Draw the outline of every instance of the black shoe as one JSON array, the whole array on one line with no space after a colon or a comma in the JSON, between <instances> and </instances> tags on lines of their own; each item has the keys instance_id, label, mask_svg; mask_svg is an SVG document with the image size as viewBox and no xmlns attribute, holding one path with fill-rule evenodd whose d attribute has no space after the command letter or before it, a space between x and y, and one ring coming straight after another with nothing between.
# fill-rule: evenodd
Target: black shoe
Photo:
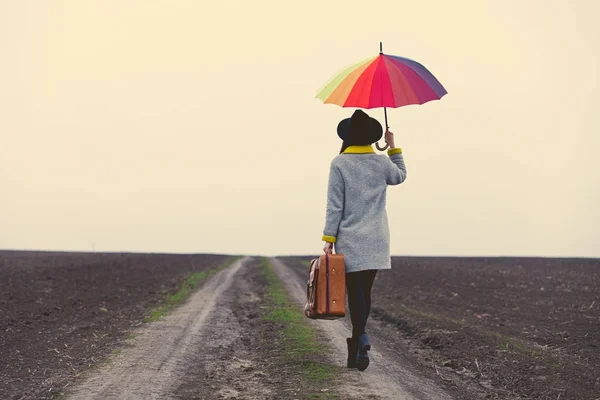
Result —
<instances>
[{"instance_id":1,"label":"black shoe","mask_svg":"<svg viewBox=\"0 0 600 400\"><path fill-rule=\"evenodd\" d=\"M357 359L358 343L356 339L348 338L345 340L347 341L348 351L347 368L357 368Z\"/></svg>"},{"instance_id":2,"label":"black shoe","mask_svg":"<svg viewBox=\"0 0 600 400\"><path fill-rule=\"evenodd\" d=\"M369 359L368 352L371 348L369 336L366 334L361 334L358 340L358 349L356 357L356 366L359 371L364 371L369 365Z\"/></svg>"}]
</instances>

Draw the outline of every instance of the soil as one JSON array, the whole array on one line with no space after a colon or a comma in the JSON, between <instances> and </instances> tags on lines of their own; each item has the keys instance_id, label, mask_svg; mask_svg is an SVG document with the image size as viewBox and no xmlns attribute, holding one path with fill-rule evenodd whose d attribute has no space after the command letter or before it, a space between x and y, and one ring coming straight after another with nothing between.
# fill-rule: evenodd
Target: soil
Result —
<instances>
[{"instance_id":1,"label":"soil","mask_svg":"<svg viewBox=\"0 0 600 400\"><path fill-rule=\"evenodd\" d=\"M61 253L0 251L0 370L0 399L43 399L55 397L85 371L102 363L113 350L122 344L133 329L141 325L151 309L159 304L165 296L178 290L183 280L191 273L218 267L230 257L221 255L185 255L94 253Z\"/></svg>"},{"instance_id":2,"label":"soil","mask_svg":"<svg viewBox=\"0 0 600 400\"><path fill-rule=\"evenodd\" d=\"M67 334L69 324L60 320L62 314L55 315L56 321L40 321L36 327L54 333L39 344L26 337L19 342L19 335L3 336L3 354L10 355L10 350L27 349L19 352L20 370L9 364L3 373L0 387L2 399L26 399L61 398L82 400L91 399L245 399L249 400L292 399L326 399L336 391L332 381L308 382L303 371L303 362L323 364L323 356L315 355L301 361L282 357L287 346L281 323L264 319L276 306L266 294L268 286L259 258L244 258L207 278L186 302L158 320L150 323L142 323L142 319L170 291L167 282L173 281L173 291L178 289L187 272L176 280L174 270L186 271L189 267L182 261L175 267L178 256L134 255L100 255L100 259L108 257L111 261L103 264L98 261L98 255L56 255L58 263L50 269L29 267L39 258L46 259L49 255L9 254L11 261L6 263L4 271L9 271L14 286L29 287L18 283L26 277L34 282L53 276L52 282L86 282L97 282L87 286L88 292L100 292L95 294L80 292L71 296L45 296L45 302L52 300L66 316L71 302L75 300L88 307L77 307L72 319L78 328L82 319L91 326L87 332L76 329ZM118 282L129 281L135 287L128 290L137 294L139 310L130 311L131 301L104 299L102 305L108 311L90 312L97 301L83 302L103 293L107 296L121 297ZM163 283L150 293L146 288L154 285L152 280L143 278L134 281L114 278L118 270L130 264L134 265L128 275L134 277L138 272L161 275ZM195 256L197 269L218 266L229 257ZM35 300L24 303L7 303L14 309L20 304L21 316L35 313L39 305ZM121 306L113 316L130 312L128 323L119 325L124 316L114 321L104 315ZM3 280L2 294L14 301L17 291L8 292L9 285ZM40 380L35 374L21 376L14 371L34 371L43 367ZM91 268L76 262L65 262L74 258L78 262L83 257L96 263ZM26 321L12 321L14 329L25 333ZM64 350L48 340L58 340L69 344ZM81 369L72 372L62 367L63 363ZM47 359L38 357L36 353L56 355ZM58 285L52 290L44 293L57 294ZM59 353L45 350L52 345ZM65 294L69 284L60 287ZM159 272L173 268L169 273ZM154 272L149 266L157 266Z\"/></svg>"},{"instance_id":3,"label":"soil","mask_svg":"<svg viewBox=\"0 0 600 400\"><path fill-rule=\"evenodd\" d=\"M327 398L340 389L343 399L507 399L600 400L600 260L521 258L451 258L393 257L393 270L379 272L375 282L372 312L368 327L373 342L372 363L364 373L345 369L345 337L349 333L348 319L335 321L310 321L331 348L318 362L337 368L343 387L308 387L302 378L302 363L281 358L285 345L280 324L263 319L273 305L265 295L266 282L255 257L241 261L208 278L190 300L161 320L146 325L142 319L170 293L175 292L190 273L217 267L229 259L226 255L188 255L0 252L0 399L50 399L67 392L77 398L140 398L133 395L150 391L146 398L207 399L266 399ZM274 261L276 270L300 306L303 301L309 257L292 257Z\"/></svg>"},{"instance_id":4,"label":"soil","mask_svg":"<svg viewBox=\"0 0 600 400\"><path fill-rule=\"evenodd\" d=\"M501 399L550 399L597 400L600 395L600 260L588 259L504 258L451 258L393 257L393 270L380 271L374 284L372 315L369 323L398 346L402 344L431 376L437 376L456 399L496 398ZM287 263L304 272L309 257L284 258Z\"/></svg>"}]
</instances>

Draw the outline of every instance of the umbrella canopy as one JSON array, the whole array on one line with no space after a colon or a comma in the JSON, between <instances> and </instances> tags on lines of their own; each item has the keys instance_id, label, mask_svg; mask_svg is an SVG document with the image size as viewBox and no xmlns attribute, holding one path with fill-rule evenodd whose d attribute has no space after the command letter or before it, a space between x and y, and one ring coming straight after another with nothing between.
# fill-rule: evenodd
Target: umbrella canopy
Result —
<instances>
[{"instance_id":1,"label":"umbrella canopy","mask_svg":"<svg viewBox=\"0 0 600 400\"><path fill-rule=\"evenodd\" d=\"M336 104L343 107L354 107L367 109L383 107L389 107L394 108L414 104L423 104L430 101L441 99L447 92L438 80L422 64L410 59L381 53L379 55L349 67L329 81L319 92L316 97L320 99L325 103Z\"/></svg>"}]
</instances>

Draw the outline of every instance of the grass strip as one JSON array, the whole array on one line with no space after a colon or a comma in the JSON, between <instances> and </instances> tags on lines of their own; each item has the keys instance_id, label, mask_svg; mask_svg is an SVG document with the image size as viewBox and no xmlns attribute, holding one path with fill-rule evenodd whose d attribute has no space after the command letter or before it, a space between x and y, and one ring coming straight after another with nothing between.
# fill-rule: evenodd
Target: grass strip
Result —
<instances>
[{"instance_id":1,"label":"grass strip","mask_svg":"<svg viewBox=\"0 0 600 400\"><path fill-rule=\"evenodd\" d=\"M264 319L282 325L282 336L285 343L285 349L281 355L281 362L286 363L294 363L298 366L300 375L307 384L314 391L305 394L305 399L340 399L339 394L332 390L340 373L340 369L330 365L322 361L322 355L328 350L318 339L318 334L310 325L302 310L289 297L284 285L274 271L268 259L263 258L260 267L267 282L267 290L266 295L271 307Z\"/></svg>"},{"instance_id":2,"label":"grass strip","mask_svg":"<svg viewBox=\"0 0 600 400\"><path fill-rule=\"evenodd\" d=\"M151 310L150 315L144 319L144 322L152 322L162 318L177 306L183 303L204 280L218 272L228 267L241 257L231 257L225 261L219 266L215 268L190 274L182 283L181 288L175 293L167 296L164 300L161 305Z\"/></svg>"}]
</instances>

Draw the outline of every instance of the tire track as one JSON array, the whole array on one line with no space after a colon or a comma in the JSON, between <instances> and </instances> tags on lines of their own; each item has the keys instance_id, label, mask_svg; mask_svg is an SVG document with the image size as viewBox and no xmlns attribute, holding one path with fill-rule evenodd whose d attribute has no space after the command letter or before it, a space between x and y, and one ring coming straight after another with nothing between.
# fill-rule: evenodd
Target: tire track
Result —
<instances>
[{"instance_id":1,"label":"tire track","mask_svg":"<svg viewBox=\"0 0 600 400\"><path fill-rule=\"evenodd\" d=\"M368 369L362 373L355 370L347 370L343 376L343 384L341 390L345 399L361 399L426 400L450 400L451 396L438 387L433 381L424 377L407 367L408 363L404 360L384 334L378 332L377 325L373 320L369 320L369 333L372 338L373 348L370 352L371 363ZM330 361L336 365L345 365L347 352L345 338L349 336L351 331L349 316L344 319L329 321L311 321L314 327L324 333L326 340L330 342L334 350ZM301 276L278 259L272 257L271 262L277 274L287 287L290 294L300 305L304 305L306 298L306 283Z\"/></svg>"},{"instance_id":2,"label":"tire track","mask_svg":"<svg viewBox=\"0 0 600 400\"><path fill-rule=\"evenodd\" d=\"M251 259L236 276L231 286L222 295L206 323L202 335L202 342L194 354L189 355L188 368L173 395L179 399L225 399L264 400L276 398L271 385L266 384L271 373L266 369L261 357L261 336L256 334L263 321L260 314L262 304L260 275L257 259Z\"/></svg>"},{"instance_id":3,"label":"tire track","mask_svg":"<svg viewBox=\"0 0 600 400\"><path fill-rule=\"evenodd\" d=\"M215 308L223 293L230 288L239 270L248 261L247 257L212 276L205 283L186 303L164 318L146 326L138 332L132 347L123 349L121 353L113 356L111 361L100 368L74 387L68 394L68 398L80 400L95 399L174 399L173 394L187 370L190 354L194 354L200 347L208 316Z\"/></svg>"}]
</instances>

